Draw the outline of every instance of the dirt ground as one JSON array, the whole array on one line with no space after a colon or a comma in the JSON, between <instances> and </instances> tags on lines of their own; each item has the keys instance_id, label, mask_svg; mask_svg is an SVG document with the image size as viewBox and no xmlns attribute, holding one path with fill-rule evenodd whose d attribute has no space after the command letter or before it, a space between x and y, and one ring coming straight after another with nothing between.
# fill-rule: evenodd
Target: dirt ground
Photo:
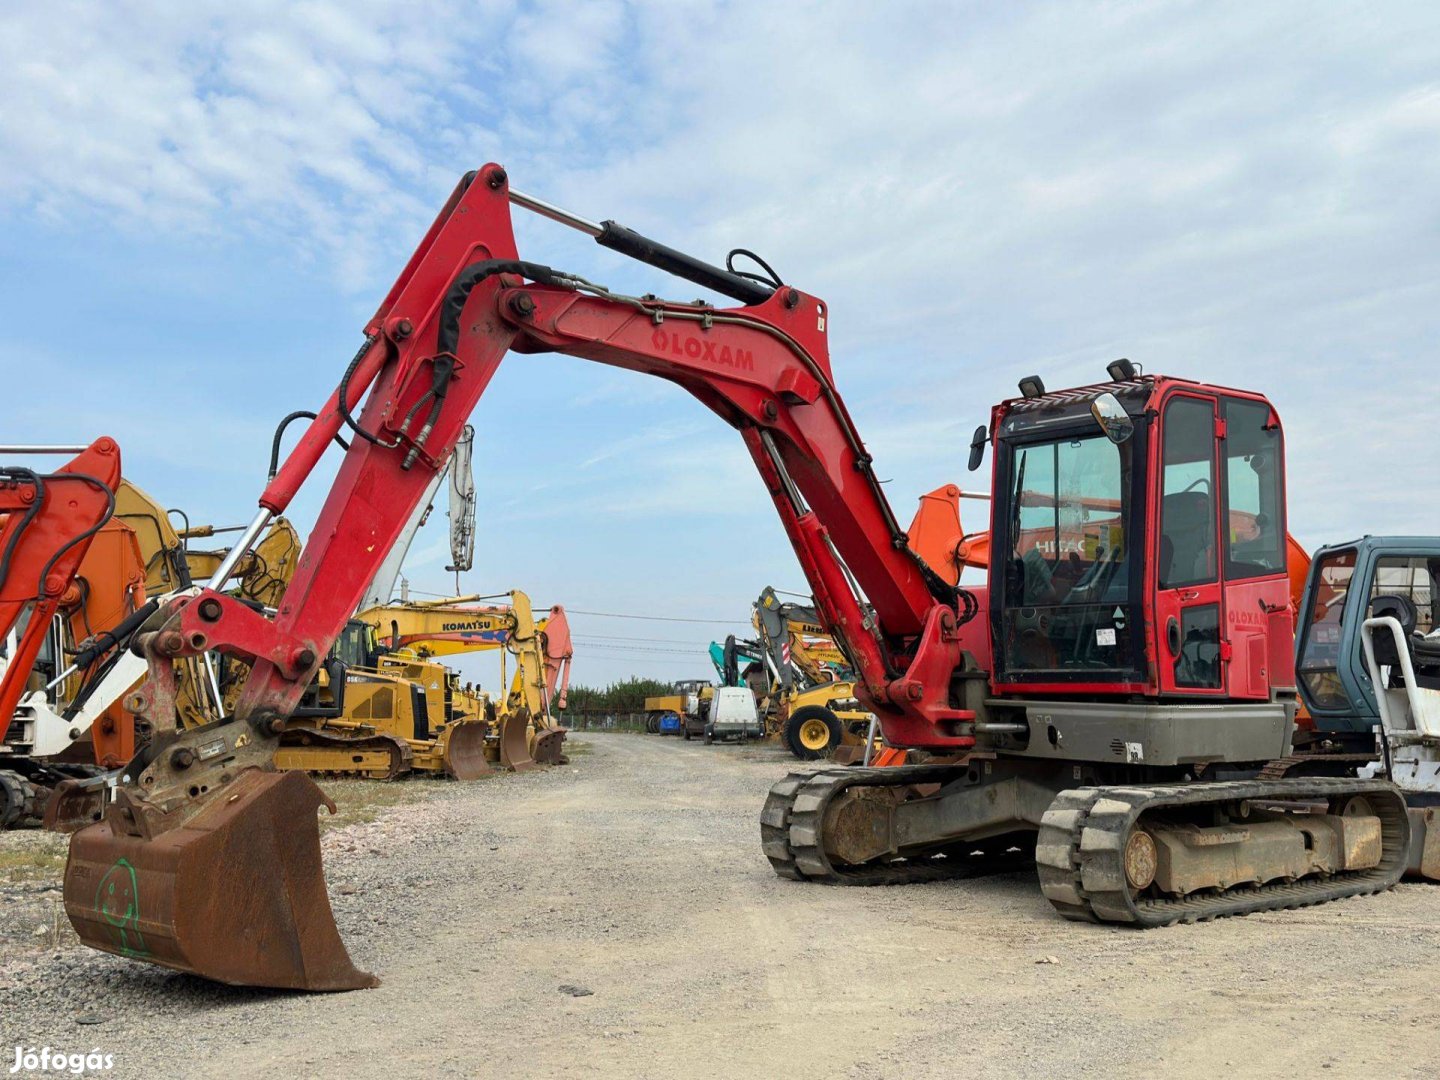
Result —
<instances>
[{"instance_id":1,"label":"dirt ground","mask_svg":"<svg viewBox=\"0 0 1440 1080\"><path fill-rule=\"evenodd\" d=\"M1408 884L1382 896L1149 933L1066 923L1053 915L1030 874L889 889L832 889L776 879L759 851L758 814L767 787L795 764L773 748L708 747L665 737L587 734L577 736L570 766L461 784L389 785L386 797L326 831L323 839L336 918L358 964L381 975L381 988L330 997L237 990L80 948L57 910L61 847L39 833L0 837L0 1065L8 1074L16 1046L113 1053L115 1077L283 1077L518 1076L684 1077L1435 1076L1439 1054L1440 888ZM335 796L364 804L363 785L348 784Z\"/></svg>"}]
</instances>

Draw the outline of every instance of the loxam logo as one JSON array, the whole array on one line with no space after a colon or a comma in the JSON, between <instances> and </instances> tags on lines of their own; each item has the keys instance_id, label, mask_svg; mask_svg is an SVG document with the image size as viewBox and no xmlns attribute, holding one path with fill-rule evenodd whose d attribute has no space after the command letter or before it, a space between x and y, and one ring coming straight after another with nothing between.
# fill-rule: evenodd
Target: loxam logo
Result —
<instances>
[{"instance_id":1,"label":"loxam logo","mask_svg":"<svg viewBox=\"0 0 1440 1080\"><path fill-rule=\"evenodd\" d=\"M1267 626L1268 618L1266 614L1230 608L1228 620L1231 625L1262 627Z\"/></svg>"},{"instance_id":2,"label":"loxam logo","mask_svg":"<svg viewBox=\"0 0 1440 1080\"><path fill-rule=\"evenodd\" d=\"M728 345L722 345L717 349L713 341L692 335L657 328L652 335L652 345L657 349L693 359L704 359L713 364L745 371L753 371L753 351L746 349L733 349Z\"/></svg>"}]
</instances>

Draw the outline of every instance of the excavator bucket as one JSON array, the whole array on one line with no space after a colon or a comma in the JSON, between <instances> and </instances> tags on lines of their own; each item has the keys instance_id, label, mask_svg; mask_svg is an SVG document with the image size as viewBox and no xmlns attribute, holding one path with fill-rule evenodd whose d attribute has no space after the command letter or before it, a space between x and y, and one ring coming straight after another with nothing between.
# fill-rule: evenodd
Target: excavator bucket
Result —
<instances>
[{"instance_id":1,"label":"excavator bucket","mask_svg":"<svg viewBox=\"0 0 1440 1080\"><path fill-rule=\"evenodd\" d=\"M561 727L536 730L531 755L538 764L556 765L565 763L566 759L563 752L563 743L566 732Z\"/></svg>"},{"instance_id":2,"label":"excavator bucket","mask_svg":"<svg viewBox=\"0 0 1440 1080\"><path fill-rule=\"evenodd\" d=\"M444 758L446 769L450 776L459 781L468 781L476 779L492 771L485 756L485 745L490 726L487 722L470 720L458 723L446 731L446 744Z\"/></svg>"},{"instance_id":3,"label":"excavator bucket","mask_svg":"<svg viewBox=\"0 0 1440 1080\"><path fill-rule=\"evenodd\" d=\"M181 825L147 837L122 788L104 820L73 835L64 881L64 903L68 917L84 943L94 948L162 965L228 984L312 991L340 991L377 986L379 980L353 966L334 922L323 877L316 810L334 805L304 773L248 769Z\"/></svg>"},{"instance_id":4,"label":"excavator bucket","mask_svg":"<svg viewBox=\"0 0 1440 1080\"><path fill-rule=\"evenodd\" d=\"M502 717L500 724L500 761L503 767L518 771L525 771L535 768L537 764L530 753L527 734L528 718L523 709Z\"/></svg>"}]
</instances>

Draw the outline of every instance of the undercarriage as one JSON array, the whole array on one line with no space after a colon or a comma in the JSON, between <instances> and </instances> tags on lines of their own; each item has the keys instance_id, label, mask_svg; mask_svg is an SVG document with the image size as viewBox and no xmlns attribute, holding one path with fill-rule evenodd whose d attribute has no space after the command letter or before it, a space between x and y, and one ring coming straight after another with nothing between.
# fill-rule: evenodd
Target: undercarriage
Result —
<instances>
[{"instance_id":1,"label":"undercarriage","mask_svg":"<svg viewBox=\"0 0 1440 1080\"><path fill-rule=\"evenodd\" d=\"M761 817L764 852L780 876L839 885L879 885L941 880L1036 867L1042 889L1058 912L1070 919L1150 927L1308 904L1382 891L1395 884L1406 870L1412 830L1400 790L1385 781L1329 778L1203 782L1167 779L1157 770L993 758L987 754L954 764L878 769L832 769L791 775L773 787Z\"/></svg>"}]
</instances>

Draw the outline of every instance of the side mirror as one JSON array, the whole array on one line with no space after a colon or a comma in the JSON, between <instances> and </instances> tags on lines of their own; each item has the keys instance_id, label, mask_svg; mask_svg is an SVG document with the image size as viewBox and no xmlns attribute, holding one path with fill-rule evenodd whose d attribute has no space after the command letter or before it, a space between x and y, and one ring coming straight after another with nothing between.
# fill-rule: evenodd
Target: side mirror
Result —
<instances>
[{"instance_id":1,"label":"side mirror","mask_svg":"<svg viewBox=\"0 0 1440 1080\"><path fill-rule=\"evenodd\" d=\"M988 428L984 425L976 427L970 446L970 453L968 463L968 471L974 472L978 469L984 457L985 447L988 437Z\"/></svg>"},{"instance_id":2,"label":"side mirror","mask_svg":"<svg viewBox=\"0 0 1440 1080\"><path fill-rule=\"evenodd\" d=\"M1111 442L1118 445L1128 440L1134 434L1134 422L1113 393L1107 392L1100 395L1092 402L1091 411L1093 416Z\"/></svg>"}]
</instances>

